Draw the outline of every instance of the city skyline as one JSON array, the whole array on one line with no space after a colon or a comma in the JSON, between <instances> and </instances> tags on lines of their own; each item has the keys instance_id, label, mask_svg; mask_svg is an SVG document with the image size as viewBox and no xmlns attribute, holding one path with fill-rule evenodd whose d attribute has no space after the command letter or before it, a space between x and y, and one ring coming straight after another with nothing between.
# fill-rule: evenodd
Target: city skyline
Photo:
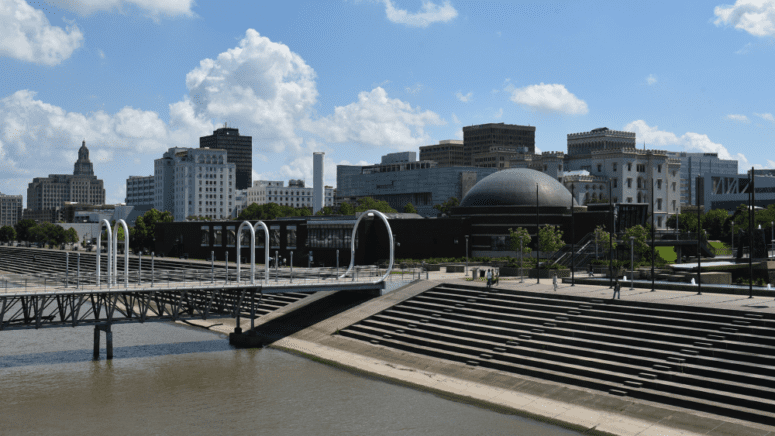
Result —
<instances>
[{"instance_id":1,"label":"city skyline","mask_svg":"<svg viewBox=\"0 0 775 436\"><path fill-rule=\"evenodd\" d=\"M775 165L764 151L775 137L773 86L767 72L775 45L775 4L721 3L651 3L647 5L431 1L363 1L322 3L240 4L239 8L187 1L154 5L131 1L98 1L55 4L1 0L0 25L10 30L0 36L0 70L11 79L0 84L0 193L25 195L32 178L69 172L82 139L89 143L96 176L105 180L107 203L124 202L126 177L153 175L153 162L171 147L198 148L200 138L227 123L253 139L253 180L312 179L313 151L325 152L326 184L336 186L336 164L375 164L386 153L410 151L448 139L462 139L462 126L502 122L536 127L536 151L567 151L566 135L601 127L636 132L638 146L673 151L719 153L720 158L739 159L739 171Z\"/></svg>"}]
</instances>

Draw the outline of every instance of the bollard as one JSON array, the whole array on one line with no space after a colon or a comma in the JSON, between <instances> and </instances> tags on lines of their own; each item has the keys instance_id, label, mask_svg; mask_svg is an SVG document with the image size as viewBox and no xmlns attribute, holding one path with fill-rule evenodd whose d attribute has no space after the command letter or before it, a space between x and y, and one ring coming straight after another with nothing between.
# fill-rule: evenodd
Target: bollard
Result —
<instances>
[{"instance_id":1,"label":"bollard","mask_svg":"<svg viewBox=\"0 0 775 436\"><path fill-rule=\"evenodd\" d=\"M339 274L338 276L339 270L339 251L337 248L336 253L336 275L338 281L339 279Z\"/></svg>"},{"instance_id":2,"label":"bollard","mask_svg":"<svg viewBox=\"0 0 775 436\"><path fill-rule=\"evenodd\" d=\"M211 251L211 283L215 284L214 283L214 251Z\"/></svg>"},{"instance_id":3,"label":"bollard","mask_svg":"<svg viewBox=\"0 0 775 436\"><path fill-rule=\"evenodd\" d=\"M290 283L293 283L293 251L290 251Z\"/></svg>"},{"instance_id":4,"label":"bollard","mask_svg":"<svg viewBox=\"0 0 775 436\"><path fill-rule=\"evenodd\" d=\"M80 289L80 253L78 253L77 260L77 279L76 288L79 289Z\"/></svg>"},{"instance_id":5,"label":"bollard","mask_svg":"<svg viewBox=\"0 0 775 436\"><path fill-rule=\"evenodd\" d=\"M151 254L152 258L152 262L151 267L152 265L151 278L151 287L153 287L154 283L154 266L155 254L153 251Z\"/></svg>"},{"instance_id":6,"label":"bollard","mask_svg":"<svg viewBox=\"0 0 775 436\"><path fill-rule=\"evenodd\" d=\"M139 259L138 278L138 286L142 285L141 284L141 280L142 262L142 251L138 257Z\"/></svg>"},{"instance_id":7,"label":"bollard","mask_svg":"<svg viewBox=\"0 0 775 436\"><path fill-rule=\"evenodd\" d=\"M276 273L275 282L279 281L278 280L279 274L278 264L279 266L279 253L276 249L275 254L275 275Z\"/></svg>"}]
</instances>

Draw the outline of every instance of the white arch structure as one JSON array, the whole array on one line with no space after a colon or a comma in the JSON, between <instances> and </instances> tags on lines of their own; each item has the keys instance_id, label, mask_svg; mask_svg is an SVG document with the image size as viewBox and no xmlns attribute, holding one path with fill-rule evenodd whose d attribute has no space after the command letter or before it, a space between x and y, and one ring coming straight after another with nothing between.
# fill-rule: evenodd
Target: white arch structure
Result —
<instances>
[{"instance_id":1,"label":"white arch structure","mask_svg":"<svg viewBox=\"0 0 775 436\"><path fill-rule=\"evenodd\" d=\"M244 221L240 225L237 232L237 282L239 283L240 278L241 258L241 236L243 228L246 226L250 229L251 237L250 249L251 257L251 284L255 284L255 243L256 227L259 226L263 227L265 238L265 273L264 284L268 282L269 243L269 234L268 227L262 221L258 221L255 225L251 225L248 221Z\"/></svg>"},{"instance_id":2,"label":"white arch structure","mask_svg":"<svg viewBox=\"0 0 775 436\"><path fill-rule=\"evenodd\" d=\"M379 216L385 224L388 234L390 247L389 248L390 258L389 265L386 272L379 281L383 281L388 277L392 270L394 262L394 243L392 231L387 218L384 214L376 210L368 210L361 214L354 225L351 240L351 257L350 264L347 270L340 278L345 278L349 272L353 269L355 256L355 244L357 229L362 218L369 216Z\"/></svg>"},{"instance_id":3,"label":"white arch structure","mask_svg":"<svg viewBox=\"0 0 775 436\"><path fill-rule=\"evenodd\" d=\"M124 269L125 279L125 287L128 287L128 263L129 259L128 256L129 252L128 247L128 242L129 232L127 224L123 219L119 219L116 223L113 230L113 248L112 252L113 260L112 262L113 272L112 276L113 284L117 284L117 267L118 237L118 227L120 223L124 231L124 245L125 251L124 255L125 259Z\"/></svg>"},{"instance_id":4,"label":"white arch structure","mask_svg":"<svg viewBox=\"0 0 775 436\"><path fill-rule=\"evenodd\" d=\"M100 223L100 228L98 232L96 270L96 284L100 285L100 280L101 246L102 229L104 225L107 229L107 254L108 287L110 287L112 278L112 267L111 263L112 255L112 234L110 224L107 219L103 219Z\"/></svg>"}]
</instances>

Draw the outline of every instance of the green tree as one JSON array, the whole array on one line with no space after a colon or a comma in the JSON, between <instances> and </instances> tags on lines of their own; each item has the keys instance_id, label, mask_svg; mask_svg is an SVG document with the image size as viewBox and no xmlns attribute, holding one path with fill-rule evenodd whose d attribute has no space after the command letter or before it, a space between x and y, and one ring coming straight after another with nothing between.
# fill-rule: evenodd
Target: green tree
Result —
<instances>
[{"instance_id":1,"label":"green tree","mask_svg":"<svg viewBox=\"0 0 775 436\"><path fill-rule=\"evenodd\" d=\"M70 228L65 231L65 241L63 242L70 244L77 243L78 241L78 236L77 232L74 228Z\"/></svg>"},{"instance_id":2,"label":"green tree","mask_svg":"<svg viewBox=\"0 0 775 436\"><path fill-rule=\"evenodd\" d=\"M404 207L403 213L412 213L416 214L418 213L416 208L415 208L411 202L408 202Z\"/></svg>"},{"instance_id":3,"label":"green tree","mask_svg":"<svg viewBox=\"0 0 775 436\"><path fill-rule=\"evenodd\" d=\"M368 210L375 210L379 211L383 213L396 213L397 211L390 206L386 201L377 201L370 197L363 197L358 200L358 204L355 208L355 212L364 212Z\"/></svg>"},{"instance_id":4,"label":"green tree","mask_svg":"<svg viewBox=\"0 0 775 436\"><path fill-rule=\"evenodd\" d=\"M563 247L565 243L562 239L563 233L557 226L549 225L545 225L544 227L540 228L538 237L539 243L539 250L543 252L554 252Z\"/></svg>"},{"instance_id":5,"label":"green tree","mask_svg":"<svg viewBox=\"0 0 775 436\"><path fill-rule=\"evenodd\" d=\"M148 211L144 214L136 219L135 225L130 231L130 247L135 250L148 249L153 249L155 244L156 223L160 223L173 222L174 218L169 211L161 212L154 208Z\"/></svg>"},{"instance_id":6,"label":"green tree","mask_svg":"<svg viewBox=\"0 0 775 436\"><path fill-rule=\"evenodd\" d=\"M531 238L527 230L519 226L515 231L510 228L508 229L509 233L509 246L512 251L519 253L520 251L520 239L522 242L522 253L526 254L531 252L532 250L529 246Z\"/></svg>"},{"instance_id":7,"label":"green tree","mask_svg":"<svg viewBox=\"0 0 775 436\"><path fill-rule=\"evenodd\" d=\"M339 209L339 213L342 215L354 215L355 213L355 209L351 204L347 202L343 202L340 206Z\"/></svg>"},{"instance_id":8,"label":"green tree","mask_svg":"<svg viewBox=\"0 0 775 436\"><path fill-rule=\"evenodd\" d=\"M337 215L338 213L339 212L332 207L330 206L326 206L320 210L314 215L319 216L326 216Z\"/></svg>"},{"instance_id":9,"label":"green tree","mask_svg":"<svg viewBox=\"0 0 775 436\"><path fill-rule=\"evenodd\" d=\"M0 228L0 242L4 242L7 243L12 241L16 239L16 230L12 226L6 225Z\"/></svg>"},{"instance_id":10,"label":"green tree","mask_svg":"<svg viewBox=\"0 0 775 436\"><path fill-rule=\"evenodd\" d=\"M642 259L651 260L651 246L646 242L650 237L650 228L645 227L640 225L636 225L625 230L625 242L628 248L630 248L630 237L634 237L633 243L634 247L634 252Z\"/></svg>"},{"instance_id":11,"label":"green tree","mask_svg":"<svg viewBox=\"0 0 775 436\"><path fill-rule=\"evenodd\" d=\"M605 254L609 253L609 241L611 241L610 249L616 249L617 245L614 239L612 242L610 233L604 230L604 226L597 226L594 232L593 236L600 250Z\"/></svg>"},{"instance_id":12,"label":"green tree","mask_svg":"<svg viewBox=\"0 0 775 436\"><path fill-rule=\"evenodd\" d=\"M726 221L729 217L729 213L723 209L712 209L702 216L702 228L708 231L708 237L711 239L719 239L723 236Z\"/></svg>"},{"instance_id":13,"label":"green tree","mask_svg":"<svg viewBox=\"0 0 775 436\"><path fill-rule=\"evenodd\" d=\"M34 220L30 219L24 219L16 223L14 227L16 231L18 241L32 241L29 231L33 228L37 226L37 224Z\"/></svg>"},{"instance_id":14,"label":"green tree","mask_svg":"<svg viewBox=\"0 0 775 436\"><path fill-rule=\"evenodd\" d=\"M439 211L439 215L445 214L448 215L453 207L459 206L460 202L456 197L450 197L446 202L432 206Z\"/></svg>"}]
</instances>

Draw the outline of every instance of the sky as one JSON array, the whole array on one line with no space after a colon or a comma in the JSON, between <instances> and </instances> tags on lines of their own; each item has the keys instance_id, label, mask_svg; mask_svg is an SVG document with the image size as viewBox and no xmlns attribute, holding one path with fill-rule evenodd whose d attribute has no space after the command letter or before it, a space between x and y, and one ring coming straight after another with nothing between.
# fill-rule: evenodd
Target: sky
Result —
<instances>
[{"instance_id":1,"label":"sky","mask_svg":"<svg viewBox=\"0 0 775 436\"><path fill-rule=\"evenodd\" d=\"M105 181L107 203L124 202L127 176L153 174L153 162L171 147L198 147L199 138L226 124L253 138L253 180L304 179L312 186L312 152L325 151L325 183L336 186L336 164L376 164L385 153L408 151L446 139L462 139L462 126L499 122L536 126L536 147L541 151L567 151L566 135L601 127L636 132L638 146L661 150L718 153L721 158L738 159L741 174L751 168L775 168L775 62L775 0L738 0L733 4L698 1L679 2L388 0L245 2L123 0L45 1L0 0L0 193L24 196L33 177L72 173L80 143L85 139L97 176Z\"/></svg>"}]
</instances>

